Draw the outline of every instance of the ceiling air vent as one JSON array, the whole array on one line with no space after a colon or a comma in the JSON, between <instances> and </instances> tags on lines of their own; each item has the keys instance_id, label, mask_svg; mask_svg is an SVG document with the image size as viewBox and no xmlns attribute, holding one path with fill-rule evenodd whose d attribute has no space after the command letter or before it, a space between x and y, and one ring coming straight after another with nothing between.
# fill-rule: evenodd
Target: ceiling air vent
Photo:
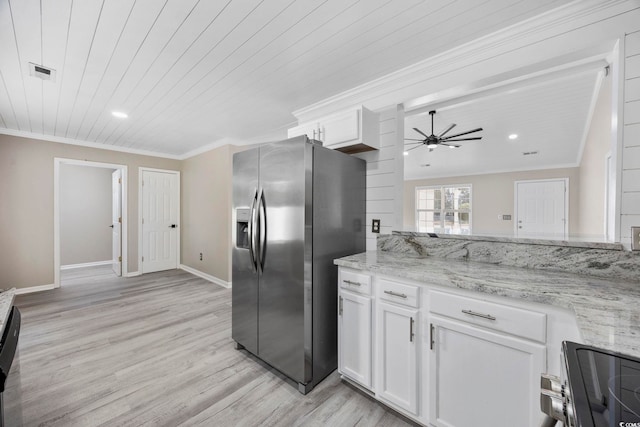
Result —
<instances>
[{"instance_id":1,"label":"ceiling air vent","mask_svg":"<svg viewBox=\"0 0 640 427\"><path fill-rule=\"evenodd\" d=\"M55 81L56 70L49 68L44 66L32 63L29 63L29 72L31 76L36 77L43 80Z\"/></svg>"},{"instance_id":2,"label":"ceiling air vent","mask_svg":"<svg viewBox=\"0 0 640 427\"><path fill-rule=\"evenodd\" d=\"M530 151L529 152L525 152L521 153L525 156L536 155L538 154L538 151Z\"/></svg>"}]
</instances>

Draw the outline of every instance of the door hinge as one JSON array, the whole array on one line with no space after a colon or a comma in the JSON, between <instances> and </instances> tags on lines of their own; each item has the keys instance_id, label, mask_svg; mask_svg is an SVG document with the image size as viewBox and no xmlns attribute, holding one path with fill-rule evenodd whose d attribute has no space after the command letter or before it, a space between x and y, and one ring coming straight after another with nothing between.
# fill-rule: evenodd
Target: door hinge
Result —
<instances>
[{"instance_id":1,"label":"door hinge","mask_svg":"<svg viewBox=\"0 0 640 427\"><path fill-rule=\"evenodd\" d=\"M339 315L342 315L343 313L343 298L341 295L339 298Z\"/></svg>"},{"instance_id":2,"label":"door hinge","mask_svg":"<svg viewBox=\"0 0 640 427\"><path fill-rule=\"evenodd\" d=\"M144 257L143 255L141 261L144 262Z\"/></svg>"},{"instance_id":3,"label":"door hinge","mask_svg":"<svg viewBox=\"0 0 640 427\"><path fill-rule=\"evenodd\" d=\"M118 222L121 223L122 223L122 217L119 217Z\"/></svg>"},{"instance_id":4,"label":"door hinge","mask_svg":"<svg viewBox=\"0 0 640 427\"><path fill-rule=\"evenodd\" d=\"M122 182L121 178L118 179L118 184L121 184Z\"/></svg>"},{"instance_id":5,"label":"door hinge","mask_svg":"<svg viewBox=\"0 0 640 427\"><path fill-rule=\"evenodd\" d=\"M435 329L433 324L431 322L430 327L430 350L433 350L434 346L434 329Z\"/></svg>"},{"instance_id":6,"label":"door hinge","mask_svg":"<svg viewBox=\"0 0 640 427\"><path fill-rule=\"evenodd\" d=\"M120 262L122 262L122 258L120 255L118 258L119 263Z\"/></svg>"},{"instance_id":7,"label":"door hinge","mask_svg":"<svg viewBox=\"0 0 640 427\"><path fill-rule=\"evenodd\" d=\"M144 218L142 218L142 224L144 224Z\"/></svg>"}]
</instances>

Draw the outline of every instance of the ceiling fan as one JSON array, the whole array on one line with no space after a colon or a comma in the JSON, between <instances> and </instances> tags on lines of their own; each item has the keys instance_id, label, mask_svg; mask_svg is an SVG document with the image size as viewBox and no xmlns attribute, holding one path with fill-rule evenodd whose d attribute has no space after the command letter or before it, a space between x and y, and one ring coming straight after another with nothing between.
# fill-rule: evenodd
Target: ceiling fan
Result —
<instances>
[{"instance_id":1,"label":"ceiling fan","mask_svg":"<svg viewBox=\"0 0 640 427\"><path fill-rule=\"evenodd\" d=\"M436 110L430 111L432 130L431 135L426 134L417 128L412 128L426 138L422 139L417 139L407 138L404 140L413 141L420 141L418 142L405 143L405 145L417 145L414 147L410 148L407 152L424 145L430 148L430 152L434 148L440 146L447 146L451 148L459 148L461 144L450 143L453 142L475 140L479 140L483 137L457 138L458 137L484 130L482 128L478 128L468 131L444 137L452 129L456 126L456 124L452 124L445 130L437 136L434 133L434 117Z\"/></svg>"}]
</instances>

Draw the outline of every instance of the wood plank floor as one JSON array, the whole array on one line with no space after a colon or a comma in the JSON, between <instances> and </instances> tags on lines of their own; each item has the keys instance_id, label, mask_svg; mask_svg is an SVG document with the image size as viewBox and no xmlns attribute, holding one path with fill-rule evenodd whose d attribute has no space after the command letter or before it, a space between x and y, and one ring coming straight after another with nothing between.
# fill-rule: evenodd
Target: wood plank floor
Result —
<instances>
[{"instance_id":1,"label":"wood plank floor","mask_svg":"<svg viewBox=\"0 0 640 427\"><path fill-rule=\"evenodd\" d=\"M16 297L16 304L22 312L22 326L18 351L4 392L5 420L7 426L189 426L193 425L222 426L288 426L292 425L371 426L406 426L410 423L340 380L336 371L305 397L278 373L244 351L235 351L231 337L231 291L210 283L183 271L175 270L125 279L116 277L106 268L66 271L61 289Z\"/></svg>"}]
</instances>

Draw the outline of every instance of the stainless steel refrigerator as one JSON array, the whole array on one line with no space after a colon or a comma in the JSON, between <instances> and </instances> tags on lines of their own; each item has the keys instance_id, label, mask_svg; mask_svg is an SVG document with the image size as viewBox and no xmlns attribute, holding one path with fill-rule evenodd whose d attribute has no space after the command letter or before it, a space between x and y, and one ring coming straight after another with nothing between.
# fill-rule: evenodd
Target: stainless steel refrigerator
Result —
<instances>
[{"instance_id":1,"label":"stainless steel refrigerator","mask_svg":"<svg viewBox=\"0 0 640 427\"><path fill-rule=\"evenodd\" d=\"M365 195L366 173L364 160L322 147L320 143L303 136L267 144L233 155L232 337L238 348L244 348L298 383L298 390L304 395L337 367L337 268L333 263L334 258L365 251Z\"/></svg>"}]
</instances>

